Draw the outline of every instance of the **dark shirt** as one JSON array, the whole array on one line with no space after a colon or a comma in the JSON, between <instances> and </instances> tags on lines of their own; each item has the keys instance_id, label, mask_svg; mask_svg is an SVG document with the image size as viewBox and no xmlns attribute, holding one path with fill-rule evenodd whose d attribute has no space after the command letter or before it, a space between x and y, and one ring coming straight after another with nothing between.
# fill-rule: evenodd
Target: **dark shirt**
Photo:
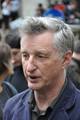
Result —
<instances>
[{"instance_id":1,"label":"dark shirt","mask_svg":"<svg viewBox=\"0 0 80 120\"><path fill-rule=\"evenodd\" d=\"M67 80L65 80L65 82L61 90L59 96L58 94L57 98L55 98L47 109L46 111L40 111L37 106L35 100L33 91L32 94L33 95L31 95L29 103L31 107L32 116L32 120L48 120L49 116L55 107L55 106L57 103L65 88L67 83Z\"/></svg>"}]
</instances>

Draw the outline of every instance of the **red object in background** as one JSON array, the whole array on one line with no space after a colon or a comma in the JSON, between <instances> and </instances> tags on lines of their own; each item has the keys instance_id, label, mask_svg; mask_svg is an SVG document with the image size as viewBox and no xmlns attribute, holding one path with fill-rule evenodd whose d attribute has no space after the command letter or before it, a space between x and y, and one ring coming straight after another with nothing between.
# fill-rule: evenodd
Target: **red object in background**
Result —
<instances>
[{"instance_id":1,"label":"red object in background","mask_svg":"<svg viewBox=\"0 0 80 120\"><path fill-rule=\"evenodd\" d=\"M65 10L65 5L63 4L58 4L54 6L54 10L55 9L63 11Z\"/></svg>"}]
</instances>

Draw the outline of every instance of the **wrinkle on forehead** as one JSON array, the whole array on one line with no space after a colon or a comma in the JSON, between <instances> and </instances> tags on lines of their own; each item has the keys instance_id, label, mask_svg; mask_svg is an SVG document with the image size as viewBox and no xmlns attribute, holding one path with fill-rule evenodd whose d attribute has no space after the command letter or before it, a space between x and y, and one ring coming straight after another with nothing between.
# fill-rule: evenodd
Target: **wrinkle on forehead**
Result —
<instances>
[{"instance_id":1,"label":"wrinkle on forehead","mask_svg":"<svg viewBox=\"0 0 80 120\"><path fill-rule=\"evenodd\" d=\"M46 49L50 47L50 49L53 45L53 39L52 41L53 37L53 34L52 33L48 31L48 32L43 33L38 35L24 35L21 40L21 47L24 46L25 47L26 46L27 48L27 45L30 49L30 47L35 48L35 47L40 49L45 48L43 49L47 48Z\"/></svg>"}]
</instances>

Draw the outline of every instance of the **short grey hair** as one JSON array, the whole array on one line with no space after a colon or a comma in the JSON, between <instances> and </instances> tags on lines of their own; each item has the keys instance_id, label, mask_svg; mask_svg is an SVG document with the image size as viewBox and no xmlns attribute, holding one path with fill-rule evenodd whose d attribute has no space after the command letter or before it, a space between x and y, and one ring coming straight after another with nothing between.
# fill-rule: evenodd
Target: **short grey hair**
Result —
<instances>
[{"instance_id":1,"label":"short grey hair","mask_svg":"<svg viewBox=\"0 0 80 120\"><path fill-rule=\"evenodd\" d=\"M24 19L20 28L20 33L21 35L26 34L31 34L35 35L43 33L47 31L49 31L53 32L54 37L53 42L56 44L54 44L56 48L58 48L60 52L61 56L62 56L69 50L71 50L73 53L74 43L74 36L71 29L67 24L60 20L55 18L43 17L28 17Z\"/></svg>"}]
</instances>

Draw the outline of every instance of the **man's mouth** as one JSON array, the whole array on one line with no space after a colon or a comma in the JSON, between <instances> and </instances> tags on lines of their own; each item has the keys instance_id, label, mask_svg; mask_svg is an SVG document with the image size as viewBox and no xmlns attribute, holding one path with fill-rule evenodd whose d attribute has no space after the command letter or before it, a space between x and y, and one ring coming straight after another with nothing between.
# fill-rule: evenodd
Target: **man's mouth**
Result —
<instances>
[{"instance_id":1,"label":"man's mouth","mask_svg":"<svg viewBox=\"0 0 80 120\"><path fill-rule=\"evenodd\" d=\"M28 80L33 81L35 81L41 77L35 76L28 76Z\"/></svg>"},{"instance_id":2,"label":"man's mouth","mask_svg":"<svg viewBox=\"0 0 80 120\"><path fill-rule=\"evenodd\" d=\"M31 79L36 79L38 77L34 76L30 76Z\"/></svg>"}]
</instances>

